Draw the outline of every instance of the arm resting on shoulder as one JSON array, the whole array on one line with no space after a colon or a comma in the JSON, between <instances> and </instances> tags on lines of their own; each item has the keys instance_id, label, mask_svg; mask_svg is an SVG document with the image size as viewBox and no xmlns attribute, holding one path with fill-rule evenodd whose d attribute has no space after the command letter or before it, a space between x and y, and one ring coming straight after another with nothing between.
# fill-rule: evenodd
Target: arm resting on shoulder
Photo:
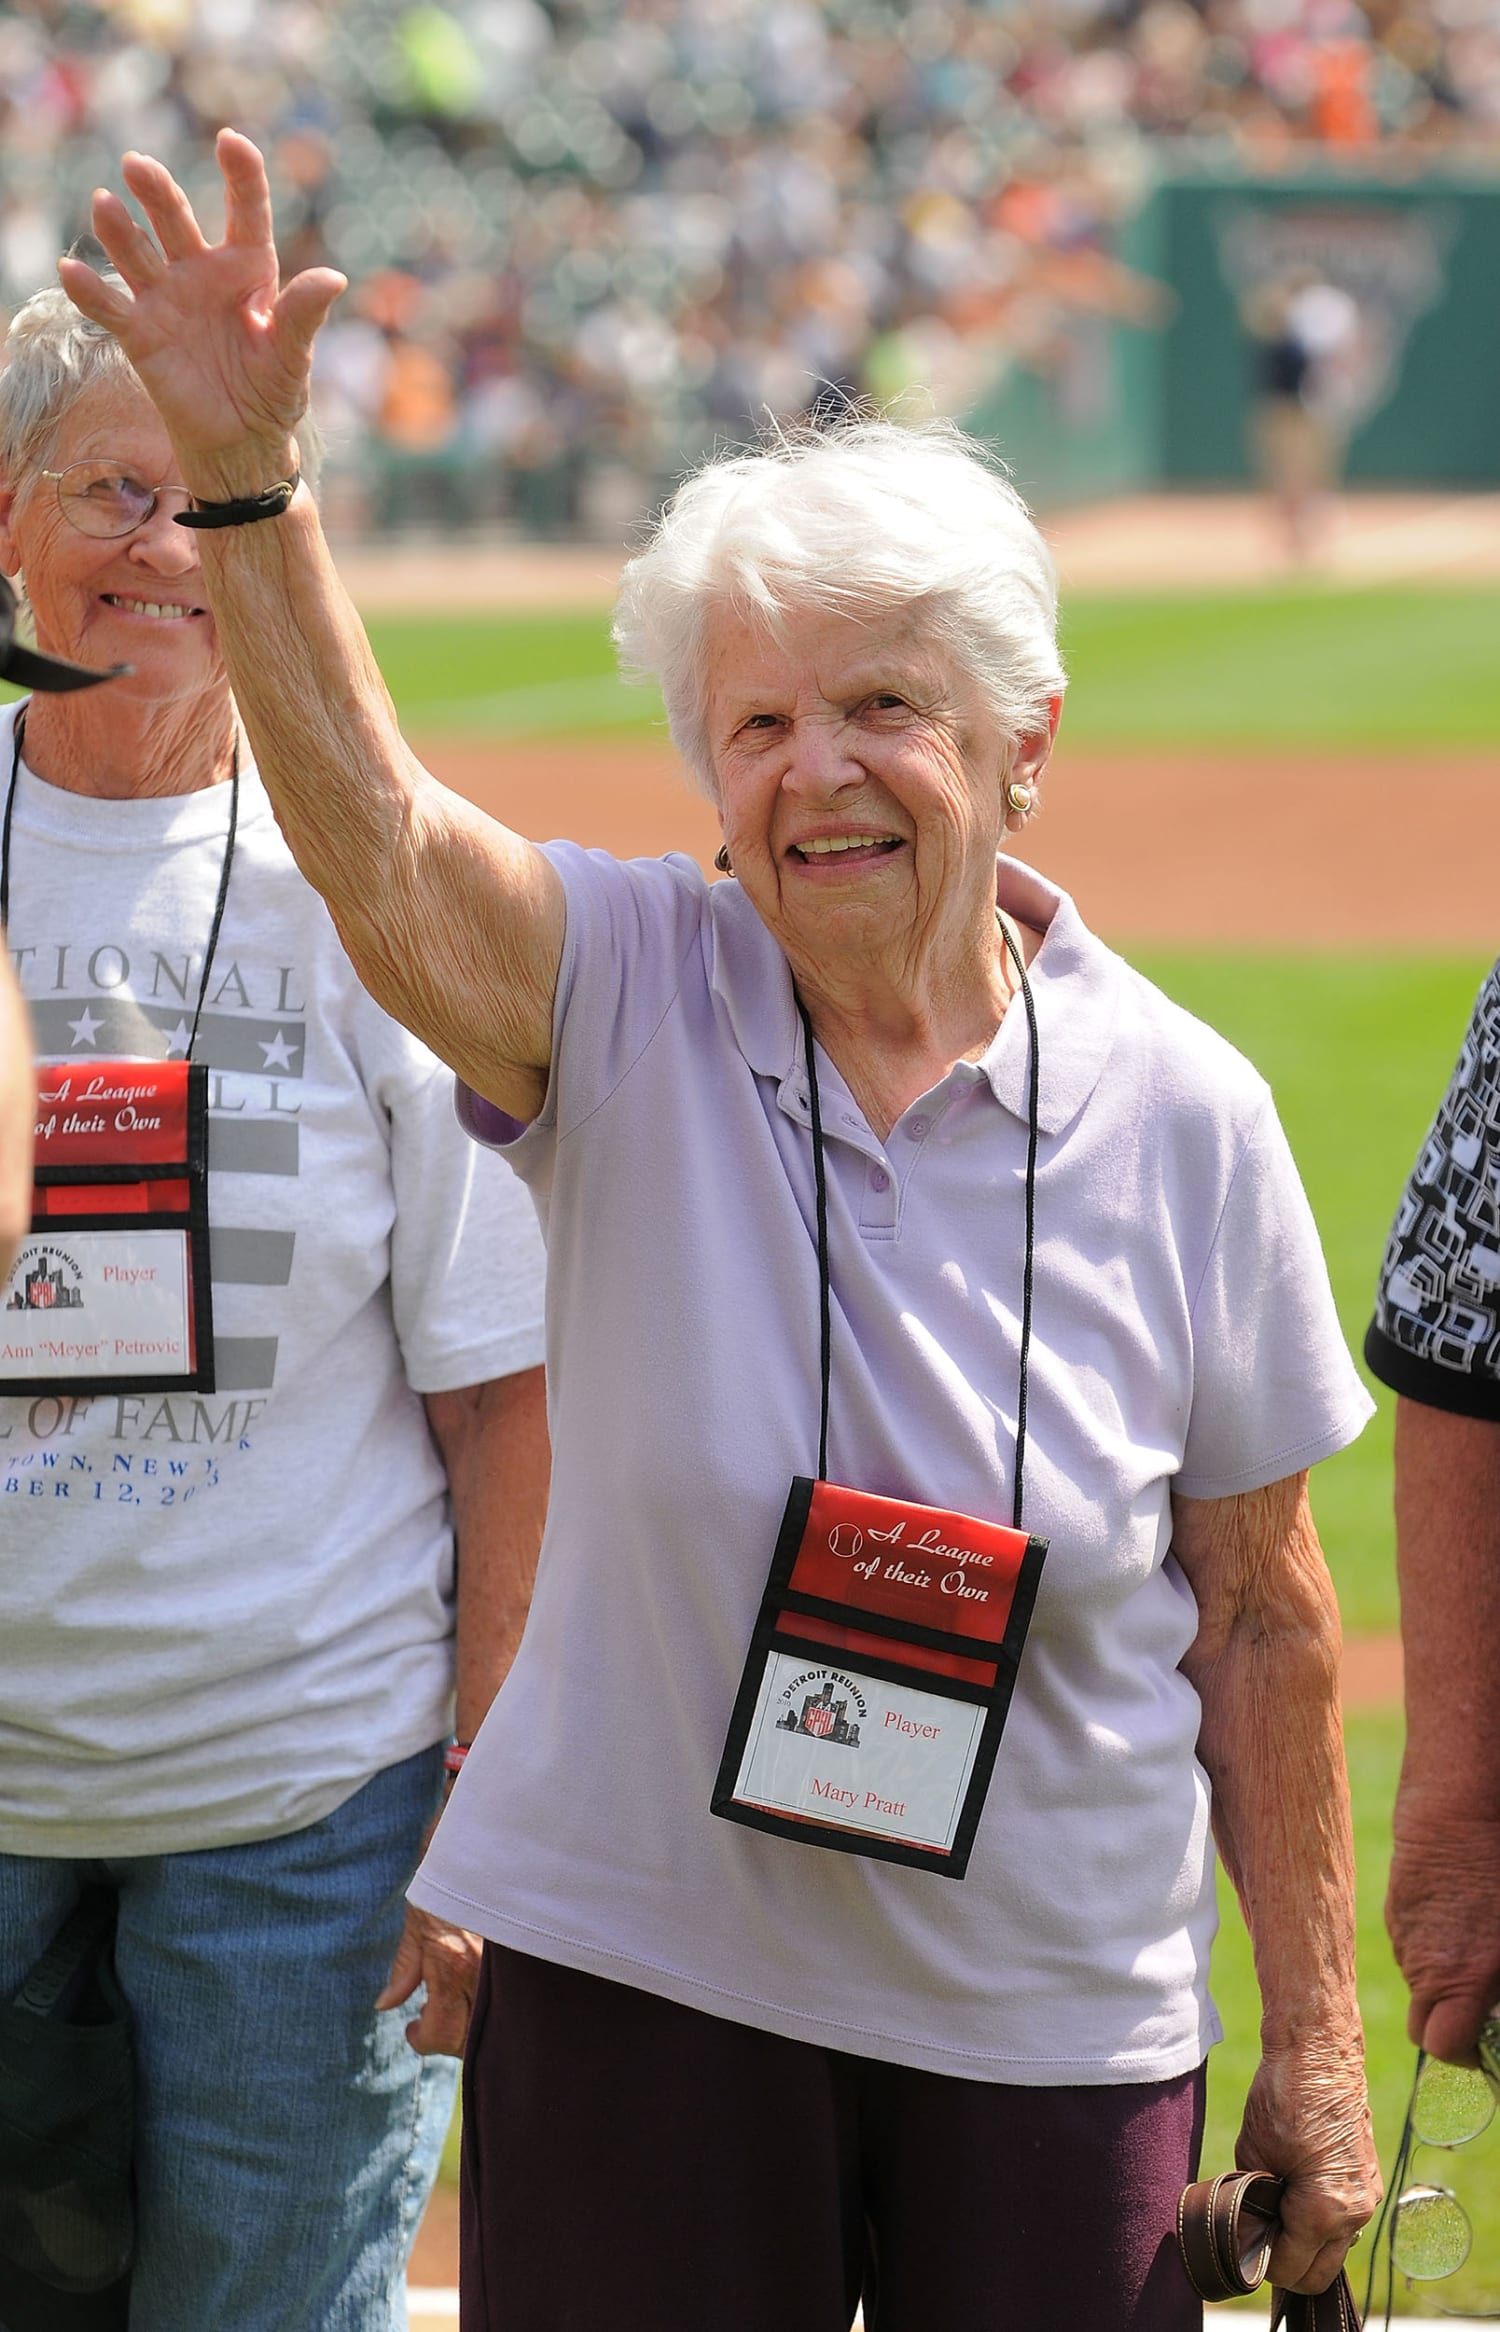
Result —
<instances>
[{"instance_id":1,"label":"arm resting on shoulder","mask_svg":"<svg viewBox=\"0 0 1500 2332\"><path fill-rule=\"evenodd\" d=\"M543 1369L539 1367L426 1399L427 1416L448 1473L457 1546L456 1729L459 1740L471 1741L512 1663L525 1624L545 1516L550 1463ZM478 1974L479 1939L409 1903L402 1937L379 2008L400 2006L422 1981L427 1985L427 2002L406 2031L418 2052L461 2054Z\"/></svg>"},{"instance_id":2,"label":"arm resting on shoulder","mask_svg":"<svg viewBox=\"0 0 1500 2332\"><path fill-rule=\"evenodd\" d=\"M1434 2055L1473 2064L1478 2027L1500 1996L1500 1422L1461 1416L1401 1397L1396 1418L1396 1515L1408 1733L1394 1819L1394 1848L1386 1910L1395 1953L1411 1991L1410 2036Z\"/></svg>"},{"instance_id":3,"label":"arm resting on shoulder","mask_svg":"<svg viewBox=\"0 0 1500 2332\"><path fill-rule=\"evenodd\" d=\"M1203 1703L1198 1753L1211 1782L1214 1836L1246 1916L1262 2001L1261 2060L1249 2094L1236 2151L1238 2166L1272 2171L1290 2182L1270 2271L1277 2284L1302 2292L1325 2289L1380 2198L1380 2181L1367 2104L1362 2031L1355 1989L1353 1853L1339 1702L1340 1631L1336 1604L1313 1522L1305 1472L1244 1495L1212 1500L1174 1499L1174 1551L1198 1602L1199 1633L1181 1665Z\"/></svg>"}]
</instances>

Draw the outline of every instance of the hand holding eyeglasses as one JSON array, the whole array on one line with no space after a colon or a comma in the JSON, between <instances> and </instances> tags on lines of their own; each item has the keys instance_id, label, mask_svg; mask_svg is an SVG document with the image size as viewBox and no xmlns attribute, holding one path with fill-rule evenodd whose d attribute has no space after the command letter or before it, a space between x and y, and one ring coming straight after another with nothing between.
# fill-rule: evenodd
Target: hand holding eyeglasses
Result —
<instances>
[{"instance_id":1,"label":"hand holding eyeglasses","mask_svg":"<svg viewBox=\"0 0 1500 2332\"><path fill-rule=\"evenodd\" d=\"M1417 2068L1391 2181L1390 2198L1377 2226L1375 2252L1371 2260L1367 2306L1371 2302L1383 2244L1387 2275L1386 2300L1388 2322L1394 2270L1413 2282L1438 2282L1456 2273L1467 2262L1473 2242L1472 2224L1462 2202L1445 2180L1451 2174L1440 2160L1419 2161L1425 2148L1451 2155L1483 2134L1494 2118L1500 2098L1500 2019L1491 2013L1479 2035L1480 2067L1459 2066L1418 2052Z\"/></svg>"}]
</instances>

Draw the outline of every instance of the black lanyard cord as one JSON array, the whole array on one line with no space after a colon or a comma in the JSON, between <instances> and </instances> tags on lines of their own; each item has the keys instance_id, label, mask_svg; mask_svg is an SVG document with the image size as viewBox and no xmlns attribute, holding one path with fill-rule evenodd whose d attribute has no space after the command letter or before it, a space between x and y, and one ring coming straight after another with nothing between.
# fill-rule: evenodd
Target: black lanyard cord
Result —
<instances>
[{"instance_id":1,"label":"black lanyard cord","mask_svg":"<svg viewBox=\"0 0 1500 2332\"><path fill-rule=\"evenodd\" d=\"M193 1021L186 1052L187 1059L192 1060L227 901L236 841L239 801L240 750L237 730L233 751L227 836ZM13 813L25 731L25 707L21 709L15 722L13 756L0 833L0 933L8 927Z\"/></svg>"},{"instance_id":2,"label":"black lanyard cord","mask_svg":"<svg viewBox=\"0 0 1500 2332\"><path fill-rule=\"evenodd\" d=\"M811 1022L800 996L796 998L804 1034L809 1083L809 1101L813 1140L820 1305L820 1382L821 1386L818 1479L826 1479L831 1369L831 1274L829 1258L826 1169L818 1084Z\"/></svg>"},{"instance_id":3,"label":"black lanyard cord","mask_svg":"<svg viewBox=\"0 0 1500 2332\"><path fill-rule=\"evenodd\" d=\"M227 833L215 903L205 950L201 980L186 1056L190 1061L193 1057L226 905L237 834L239 799L239 739L236 731L233 753Z\"/></svg>"},{"instance_id":4,"label":"black lanyard cord","mask_svg":"<svg viewBox=\"0 0 1500 2332\"><path fill-rule=\"evenodd\" d=\"M14 731L14 751L0 834L0 934L7 930L9 917L9 880L13 813L24 730L24 707L17 715Z\"/></svg>"},{"instance_id":5,"label":"black lanyard cord","mask_svg":"<svg viewBox=\"0 0 1500 2332\"><path fill-rule=\"evenodd\" d=\"M1032 1328L1035 1250L1035 1189L1039 1131L1039 1039L1034 1001L1021 950L1002 921L1001 936L1016 965L1027 1019L1029 1043L1028 1134L1025 1186L1024 1248L1013 1520L1013 1527L1020 1530L1027 1423L1029 1359Z\"/></svg>"},{"instance_id":6,"label":"black lanyard cord","mask_svg":"<svg viewBox=\"0 0 1500 2332\"><path fill-rule=\"evenodd\" d=\"M999 926L1003 944L1016 966L1027 1019L1029 1043L1028 1134L1025 1178L1024 1245L1017 1423L1012 1528L1022 1528L1022 1515L1029 1364L1033 1308L1035 1229L1035 1189L1039 1131L1039 1039L1034 1001L1022 953L1002 920ZM826 1166L813 1032L806 1007L799 995L795 998L805 1041L814 1164L820 1309L820 1418L818 1478L826 1480L831 1370L831 1273L829 1255Z\"/></svg>"}]
</instances>

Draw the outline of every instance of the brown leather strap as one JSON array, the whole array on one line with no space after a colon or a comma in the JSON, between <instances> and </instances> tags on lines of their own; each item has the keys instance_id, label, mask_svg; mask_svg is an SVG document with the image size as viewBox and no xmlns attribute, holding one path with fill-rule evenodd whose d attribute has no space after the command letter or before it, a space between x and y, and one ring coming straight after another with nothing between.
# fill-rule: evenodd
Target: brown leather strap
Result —
<instances>
[{"instance_id":1,"label":"brown leather strap","mask_svg":"<svg viewBox=\"0 0 1500 2332\"><path fill-rule=\"evenodd\" d=\"M1346 2274L1341 2270L1334 2282L1323 2293L1308 2295L1277 2291L1273 2293L1272 2332L1361 2332L1361 2321Z\"/></svg>"},{"instance_id":2,"label":"brown leather strap","mask_svg":"<svg viewBox=\"0 0 1500 2332\"><path fill-rule=\"evenodd\" d=\"M1265 2281L1284 2182L1266 2173L1236 2172L1188 2187L1180 2198L1178 2217L1179 2239L1188 2276L1199 2296L1208 2302L1253 2293Z\"/></svg>"},{"instance_id":3,"label":"brown leather strap","mask_svg":"<svg viewBox=\"0 0 1500 2332\"><path fill-rule=\"evenodd\" d=\"M1252 2293L1265 2281L1285 2182L1268 2173L1236 2172L1190 2186L1181 2195L1178 2216L1179 2243L1188 2277L1199 2297L1211 2302ZM1272 2298L1271 2332L1360 2332L1360 2320L1346 2276L1341 2272L1325 2293L1306 2295L1274 2290Z\"/></svg>"}]
</instances>

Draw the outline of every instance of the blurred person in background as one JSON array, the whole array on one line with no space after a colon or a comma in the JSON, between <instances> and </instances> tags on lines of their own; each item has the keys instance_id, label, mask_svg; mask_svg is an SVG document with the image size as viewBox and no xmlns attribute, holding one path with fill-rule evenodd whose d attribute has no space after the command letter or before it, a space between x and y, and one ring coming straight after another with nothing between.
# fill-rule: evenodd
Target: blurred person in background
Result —
<instances>
[{"instance_id":1,"label":"blurred person in background","mask_svg":"<svg viewBox=\"0 0 1500 2332\"><path fill-rule=\"evenodd\" d=\"M1310 558L1328 534L1343 464L1348 429L1350 365L1359 344L1359 310L1348 292L1307 268L1268 286L1246 306L1246 323L1256 343L1258 380L1251 418L1255 462L1291 560Z\"/></svg>"},{"instance_id":2,"label":"blurred person in background","mask_svg":"<svg viewBox=\"0 0 1500 2332\"><path fill-rule=\"evenodd\" d=\"M1365 1355L1373 1372L1397 1393L1395 1491L1407 1730L1395 1815L1386 1921L1410 1992L1409 2036L1432 2056L1475 2065L1479 2028L1500 2000L1500 1624L1500 1030L1499 964L1482 985L1452 1078L1401 1198L1385 1254Z\"/></svg>"},{"instance_id":3,"label":"blurred person in background","mask_svg":"<svg viewBox=\"0 0 1500 2332\"><path fill-rule=\"evenodd\" d=\"M5 1285L0 1402L0 1997L9 1998L90 1883L116 1892L115 1969L133 2021L137 2076L134 2332L371 2332L405 2325L404 2266L451 2117L476 1944L403 1899L445 1784L497 1687L519 1639L546 1496L540 1249L532 1205L511 1173L461 1139L442 1066L369 998L287 850L244 741L170 444L118 346L52 288L12 321L0 378L0 568L23 581L41 649L130 670L106 691L29 698L0 712L0 895L44 1070L39 1147L65 1171ZM280 669L285 643L268 633L260 654Z\"/></svg>"},{"instance_id":4,"label":"blurred person in background","mask_svg":"<svg viewBox=\"0 0 1500 2332\"><path fill-rule=\"evenodd\" d=\"M467 2063L463 2320L475 2332L610 2322L635 2332L842 2332L862 2297L873 2332L1014 2321L1036 2332L1202 2332L1174 2231L1201 2134L1216 1831L1251 1925L1264 2022L1238 2157L1287 2180L1270 2269L1297 2291L1325 2289L1379 2193L1363 2087L1335 1607L1308 1506L1306 1468L1356 1436L1371 1408L1341 1341L1312 1220L1266 1088L1245 1063L1102 948L1062 893L1003 854L1043 782L1063 693L1051 561L1020 500L955 432L866 423L711 465L682 488L625 580L616 628L626 660L662 677L674 738L722 820L721 887L683 859L627 864L559 842L541 851L440 788L415 765L295 470L313 338L340 279L314 272L279 289L269 192L257 149L225 131L226 241L210 246L167 172L133 155L125 175L151 226L100 194L94 220L128 288L65 262L68 291L130 351L171 429L177 472L222 523L204 560L221 635L285 827L369 983L454 1063L465 1122L512 1155L547 1211L555 1479L531 1625L412 1893L487 1936ZM288 643L273 675L256 643Z\"/></svg>"}]
</instances>

